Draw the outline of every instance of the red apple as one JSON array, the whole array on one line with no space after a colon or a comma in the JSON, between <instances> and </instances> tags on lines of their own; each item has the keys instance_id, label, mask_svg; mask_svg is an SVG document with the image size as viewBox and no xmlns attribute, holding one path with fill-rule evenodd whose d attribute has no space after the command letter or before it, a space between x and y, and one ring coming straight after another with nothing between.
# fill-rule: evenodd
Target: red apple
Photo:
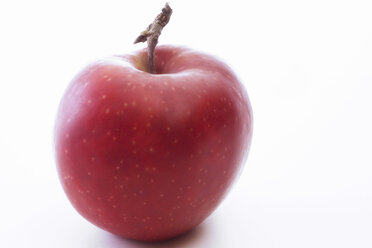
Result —
<instances>
[{"instance_id":1,"label":"red apple","mask_svg":"<svg viewBox=\"0 0 372 248\"><path fill-rule=\"evenodd\" d=\"M227 192L240 170L249 150L252 132L252 112L246 91L228 66L211 56L182 47L168 46L156 47L155 57L157 74L147 73L147 55L146 50L123 56L113 56L96 62L86 67L72 80L61 101L56 122L55 135L55 147L58 172L64 189L72 204L80 214L92 223L103 229L115 234L132 239L150 241L167 239L187 231L199 224L215 210Z\"/></svg>"}]
</instances>

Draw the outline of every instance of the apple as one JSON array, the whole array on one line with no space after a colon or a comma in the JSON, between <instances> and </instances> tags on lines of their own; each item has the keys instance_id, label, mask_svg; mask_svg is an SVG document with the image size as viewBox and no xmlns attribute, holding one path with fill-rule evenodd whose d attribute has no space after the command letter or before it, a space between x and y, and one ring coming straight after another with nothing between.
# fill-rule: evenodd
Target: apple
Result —
<instances>
[{"instance_id":1,"label":"apple","mask_svg":"<svg viewBox=\"0 0 372 248\"><path fill-rule=\"evenodd\" d=\"M90 64L74 78L65 92L58 111L55 128L55 150L58 173L64 190L75 209L90 222L107 231L127 238L145 241L164 240L188 231L200 223L212 213L223 199L241 170L248 153L252 134L252 111L246 91L230 68L215 57L183 47L165 45L155 48L156 73L148 73L148 56L145 49L128 55L108 57Z\"/></svg>"}]
</instances>

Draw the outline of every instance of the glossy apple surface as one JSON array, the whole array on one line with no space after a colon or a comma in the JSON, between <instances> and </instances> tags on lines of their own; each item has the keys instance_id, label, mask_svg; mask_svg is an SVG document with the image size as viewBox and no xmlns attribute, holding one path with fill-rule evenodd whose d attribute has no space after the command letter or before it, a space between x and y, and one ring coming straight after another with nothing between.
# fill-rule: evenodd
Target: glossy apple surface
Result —
<instances>
[{"instance_id":1,"label":"glossy apple surface","mask_svg":"<svg viewBox=\"0 0 372 248\"><path fill-rule=\"evenodd\" d=\"M211 56L185 48L170 46L161 46L156 49L155 59L157 75L146 72L147 57L145 49L126 56L113 56L96 62L83 69L71 82L62 99L57 116L55 130L55 149L58 173L65 192L76 210L90 222L107 231L125 237L138 240L150 241L167 239L187 231L200 223L216 209L239 172L249 150L252 132L252 115L249 100L244 88L228 66Z\"/></svg>"}]
</instances>

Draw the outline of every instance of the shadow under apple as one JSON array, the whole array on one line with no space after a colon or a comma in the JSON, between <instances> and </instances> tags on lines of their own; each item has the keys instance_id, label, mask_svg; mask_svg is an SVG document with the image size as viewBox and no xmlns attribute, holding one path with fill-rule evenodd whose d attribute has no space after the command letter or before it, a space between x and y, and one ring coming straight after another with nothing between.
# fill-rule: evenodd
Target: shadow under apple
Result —
<instances>
[{"instance_id":1,"label":"shadow under apple","mask_svg":"<svg viewBox=\"0 0 372 248\"><path fill-rule=\"evenodd\" d=\"M119 248L157 248L161 247L170 248L179 248L194 247L204 239L206 238L208 231L209 227L211 223L205 222L187 232L181 235L171 239L165 241L155 242L142 242L138 241L130 240L105 232L106 236L104 242L106 247Z\"/></svg>"}]
</instances>

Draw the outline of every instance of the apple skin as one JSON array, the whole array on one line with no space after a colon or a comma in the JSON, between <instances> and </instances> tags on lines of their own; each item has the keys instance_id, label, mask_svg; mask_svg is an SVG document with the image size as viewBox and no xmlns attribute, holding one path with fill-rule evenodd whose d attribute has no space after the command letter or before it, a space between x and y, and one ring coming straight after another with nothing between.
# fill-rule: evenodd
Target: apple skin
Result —
<instances>
[{"instance_id":1,"label":"apple skin","mask_svg":"<svg viewBox=\"0 0 372 248\"><path fill-rule=\"evenodd\" d=\"M144 49L129 55L108 57L91 64L84 69L72 80L61 101L57 115L55 129L55 150L58 174L64 190L75 209L90 222L107 231L127 238L144 241L156 241L168 239L185 232L199 224L214 211L226 194L239 173L247 156L252 136L252 111L246 91L229 67L212 56L186 48L166 45L157 47L155 52L156 74L146 73L147 55Z\"/></svg>"}]
</instances>

